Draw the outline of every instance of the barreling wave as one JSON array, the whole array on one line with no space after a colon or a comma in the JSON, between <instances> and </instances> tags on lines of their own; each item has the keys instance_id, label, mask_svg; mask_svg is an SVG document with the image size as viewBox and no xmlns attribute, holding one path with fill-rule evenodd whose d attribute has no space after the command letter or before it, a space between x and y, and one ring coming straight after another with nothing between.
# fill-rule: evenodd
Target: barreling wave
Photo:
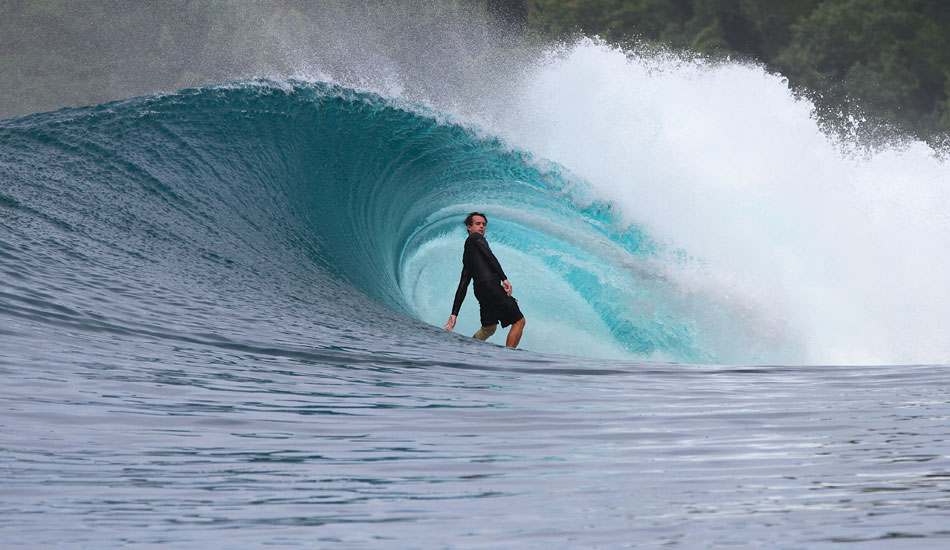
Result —
<instances>
[{"instance_id":1,"label":"barreling wave","mask_svg":"<svg viewBox=\"0 0 950 550\"><path fill-rule=\"evenodd\" d=\"M65 230L79 270L95 266L120 271L134 257L153 265L151 273L172 271L185 279L212 281L240 271L242 286L276 294L287 273L323 272L317 288L294 291L326 294L330 311L358 312L366 305L349 297L360 294L393 311L435 324L447 314L458 275L462 215L475 208L489 212L491 240L510 273L531 325L526 346L545 351L696 361L716 360L698 338L692 319L682 317L677 291L650 266L667 253L640 230L620 223L611 204L596 199L586 184L555 164L531 157L478 130L424 107L324 83L254 81L190 90L8 120L0 126L4 211L27 213ZM564 344L563 331L574 333L571 345ZM327 291L344 287L355 292Z\"/></svg>"}]
</instances>

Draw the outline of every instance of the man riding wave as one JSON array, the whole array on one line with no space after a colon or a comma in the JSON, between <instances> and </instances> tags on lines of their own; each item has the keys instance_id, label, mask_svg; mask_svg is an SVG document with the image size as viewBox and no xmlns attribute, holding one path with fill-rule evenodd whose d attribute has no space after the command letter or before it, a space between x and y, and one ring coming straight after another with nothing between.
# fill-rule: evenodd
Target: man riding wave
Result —
<instances>
[{"instance_id":1,"label":"man riding wave","mask_svg":"<svg viewBox=\"0 0 950 550\"><path fill-rule=\"evenodd\" d=\"M507 347L516 348L523 334L525 319L518 306L516 299L512 297L512 287L495 256L491 251L484 236L487 226L487 218L483 213L472 212L464 220L469 235L464 246L462 271L451 314L444 326L446 330L453 330L470 281L474 281L474 292L480 307L481 327L472 337L485 341L496 331L498 322L504 327L511 326L506 342Z\"/></svg>"}]
</instances>

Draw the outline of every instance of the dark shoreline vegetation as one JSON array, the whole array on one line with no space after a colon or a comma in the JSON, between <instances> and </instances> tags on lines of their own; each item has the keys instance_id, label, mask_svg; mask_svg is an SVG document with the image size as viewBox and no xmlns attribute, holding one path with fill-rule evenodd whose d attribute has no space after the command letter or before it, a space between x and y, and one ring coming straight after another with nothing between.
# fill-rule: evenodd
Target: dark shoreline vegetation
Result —
<instances>
[{"instance_id":1,"label":"dark shoreline vegetation","mask_svg":"<svg viewBox=\"0 0 950 550\"><path fill-rule=\"evenodd\" d=\"M712 59L750 61L787 78L793 91L812 100L825 130L868 138L916 137L944 150L950 142L950 2L935 0L622 0L421 0L433 22L450 12L479 20L496 19L515 34L554 42L574 39L580 35L597 36L609 44L633 51L664 49ZM170 0L147 4L125 0L0 0L0 118L234 79L264 67L273 73L292 69L291 62L267 52L287 38L318 42L322 24L353 11L341 0L263 0L255 2L228 0ZM399 32L398 23L386 30L393 35Z\"/></svg>"}]
</instances>

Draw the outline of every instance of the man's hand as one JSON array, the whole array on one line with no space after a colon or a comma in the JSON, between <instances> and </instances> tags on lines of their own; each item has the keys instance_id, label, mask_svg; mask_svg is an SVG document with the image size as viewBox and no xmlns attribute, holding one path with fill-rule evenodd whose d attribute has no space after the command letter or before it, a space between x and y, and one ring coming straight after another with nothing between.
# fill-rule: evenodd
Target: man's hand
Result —
<instances>
[{"instance_id":1,"label":"man's hand","mask_svg":"<svg viewBox=\"0 0 950 550\"><path fill-rule=\"evenodd\" d=\"M444 328L447 330L451 331L453 330L456 323L457 316L455 315L450 315L450 316L447 322L445 323Z\"/></svg>"},{"instance_id":2,"label":"man's hand","mask_svg":"<svg viewBox=\"0 0 950 550\"><path fill-rule=\"evenodd\" d=\"M512 296L512 286L508 280L507 279L501 282L504 289L508 296Z\"/></svg>"}]
</instances>

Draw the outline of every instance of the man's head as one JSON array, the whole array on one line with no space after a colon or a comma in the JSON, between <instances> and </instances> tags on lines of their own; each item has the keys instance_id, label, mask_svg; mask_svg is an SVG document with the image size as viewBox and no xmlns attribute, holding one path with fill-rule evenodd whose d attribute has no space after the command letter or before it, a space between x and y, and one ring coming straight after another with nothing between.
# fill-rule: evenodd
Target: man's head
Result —
<instances>
[{"instance_id":1,"label":"man's head","mask_svg":"<svg viewBox=\"0 0 950 550\"><path fill-rule=\"evenodd\" d=\"M484 214L477 212L472 212L465 218L465 224L469 235L476 232L484 235L487 224L487 219Z\"/></svg>"}]
</instances>

